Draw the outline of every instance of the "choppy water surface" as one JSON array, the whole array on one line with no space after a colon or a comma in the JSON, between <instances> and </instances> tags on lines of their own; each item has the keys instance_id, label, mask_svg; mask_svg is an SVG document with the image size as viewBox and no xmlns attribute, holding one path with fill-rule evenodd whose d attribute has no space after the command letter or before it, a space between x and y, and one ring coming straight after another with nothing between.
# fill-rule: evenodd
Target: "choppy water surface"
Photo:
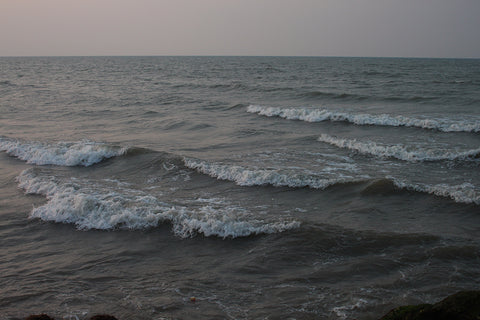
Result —
<instances>
[{"instance_id":1,"label":"choppy water surface","mask_svg":"<svg viewBox=\"0 0 480 320\"><path fill-rule=\"evenodd\" d=\"M397 305L435 301L458 291L480 287L480 60L259 57L75 57L69 58L0 58L0 253L1 319L20 319L28 314L45 312L61 319L86 319L96 313L110 312L121 319L294 319L376 319Z\"/></svg>"}]
</instances>

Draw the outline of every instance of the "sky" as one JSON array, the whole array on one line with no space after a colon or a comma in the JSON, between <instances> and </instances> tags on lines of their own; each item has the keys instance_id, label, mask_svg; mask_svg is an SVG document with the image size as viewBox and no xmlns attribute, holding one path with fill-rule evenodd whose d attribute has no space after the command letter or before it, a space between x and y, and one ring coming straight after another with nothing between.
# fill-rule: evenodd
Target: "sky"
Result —
<instances>
[{"instance_id":1,"label":"sky","mask_svg":"<svg viewBox=\"0 0 480 320\"><path fill-rule=\"evenodd\" d=\"M256 55L279 56L339 56L480 58L480 0L205 0L0 0L0 56L73 56L122 55Z\"/></svg>"}]
</instances>

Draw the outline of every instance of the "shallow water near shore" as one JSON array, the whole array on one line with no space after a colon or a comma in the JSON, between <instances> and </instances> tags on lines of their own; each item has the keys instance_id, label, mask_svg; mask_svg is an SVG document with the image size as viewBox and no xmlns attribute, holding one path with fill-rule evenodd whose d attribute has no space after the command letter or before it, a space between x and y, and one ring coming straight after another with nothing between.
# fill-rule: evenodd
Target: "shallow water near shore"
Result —
<instances>
[{"instance_id":1,"label":"shallow water near shore","mask_svg":"<svg viewBox=\"0 0 480 320\"><path fill-rule=\"evenodd\" d=\"M478 289L480 282L480 60L258 57L61 57L57 58L0 58L0 287L0 319L19 319L43 312L60 319L87 319L94 314L109 313L120 319L376 319L398 305L435 302L457 291Z\"/></svg>"}]
</instances>

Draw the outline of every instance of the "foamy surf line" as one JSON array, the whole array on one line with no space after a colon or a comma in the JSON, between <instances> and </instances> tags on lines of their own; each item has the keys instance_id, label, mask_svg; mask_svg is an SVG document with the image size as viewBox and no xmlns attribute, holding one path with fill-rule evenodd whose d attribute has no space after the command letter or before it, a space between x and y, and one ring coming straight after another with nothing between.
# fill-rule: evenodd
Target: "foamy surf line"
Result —
<instances>
[{"instance_id":1,"label":"foamy surf line","mask_svg":"<svg viewBox=\"0 0 480 320\"><path fill-rule=\"evenodd\" d=\"M80 230L112 230L121 229L138 230L156 227L163 223L171 223L174 235L184 238L192 237L198 234L202 234L207 237L235 238L263 234L269 234L282 232L299 227L300 223L296 221L287 219L266 220L255 217L245 209L225 202L219 203L214 199L210 201L203 198L193 199L184 205L174 205L166 203L151 195L140 190L120 190L115 188L106 181L101 181L104 185L78 179L70 181L62 181L52 176L39 174L33 167L22 172L17 179L19 187L29 194L37 194L44 195L47 199L47 203L32 210L30 217L52 222L73 224Z\"/></svg>"},{"instance_id":2,"label":"foamy surf line","mask_svg":"<svg viewBox=\"0 0 480 320\"><path fill-rule=\"evenodd\" d=\"M240 186L255 186L270 185L276 187L283 187L300 188L307 187L315 189L323 189L338 184L360 182L369 179L366 175L359 178L355 178L350 176L339 176L335 179L329 178L323 178L318 176L313 173L305 172L294 172L286 170L251 168L246 168L241 166L216 163L212 163L200 160L188 158L184 158L184 162L186 166L199 172L220 180L231 181Z\"/></svg>"},{"instance_id":3,"label":"foamy surf line","mask_svg":"<svg viewBox=\"0 0 480 320\"><path fill-rule=\"evenodd\" d=\"M457 160L474 160L478 158L480 154L480 148L471 150L457 152L453 151L432 149L409 149L405 146L400 144L392 145L383 145L370 141L360 141L356 139L351 139L339 138L326 134L322 134L318 139L319 142L323 142L337 147L354 151L365 154L383 158L394 158L405 161L437 161L448 160L452 161Z\"/></svg>"},{"instance_id":4,"label":"foamy surf line","mask_svg":"<svg viewBox=\"0 0 480 320\"><path fill-rule=\"evenodd\" d=\"M384 114L377 115L367 114L356 114L344 112L336 112L325 109L289 108L269 107L257 105L251 105L247 107L247 112L269 117L278 117L290 120L300 120L308 122L321 122L325 121L340 122L348 122L357 125L366 125L389 126L399 127L400 126L436 130L444 132L480 132L480 121L471 121L469 120L457 121L445 119L420 119L407 117L399 115L395 116Z\"/></svg>"},{"instance_id":5,"label":"foamy surf line","mask_svg":"<svg viewBox=\"0 0 480 320\"><path fill-rule=\"evenodd\" d=\"M89 166L112 157L124 155L128 150L128 148L109 145L107 144L88 141L48 143L40 142L27 142L14 139L4 138L0 138L0 151L4 151L8 154L25 161L30 164L41 165L76 166Z\"/></svg>"}]
</instances>

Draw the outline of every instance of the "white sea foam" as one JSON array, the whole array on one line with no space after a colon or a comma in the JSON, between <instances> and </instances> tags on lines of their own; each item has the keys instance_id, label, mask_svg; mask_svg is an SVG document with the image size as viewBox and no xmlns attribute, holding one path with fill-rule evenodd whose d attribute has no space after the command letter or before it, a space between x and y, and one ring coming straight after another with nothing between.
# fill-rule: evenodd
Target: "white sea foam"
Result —
<instances>
[{"instance_id":1,"label":"white sea foam","mask_svg":"<svg viewBox=\"0 0 480 320\"><path fill-rule=\"evenodd\" d=\"M355 303L352 301L350 305L347 305L335 307L331 310L341 319L348 319L354 311L362 308L369 303L368 302L368 301L364 299L356 299Z\"/></svg>"},{"instance_id":2,"label":"white sea foam","mask_svg":"<svg viewBox=\"0 0 480 320\"><path fill-rule=\"evenodd\" d=\"M442 197L450 198L459 203L474 204L480 205L480 188L468 182L463 183L458 185L440 184L436 184L432 185L417 183L411 183L398 179L391 177L387 177L392 180L397 187L403 189L430 194Z\"/></svg>"},{"instance_id":3,"label":"white sea foam","mask_svg":"<svg viewBox=\"0 0 480 320\"><path fill-rule=\"evenodd\" d=\"M307 171L300 173L296 170L265 169L247 168L241 166L212 163L195 159L185 158L184 162L186 166L199 172L221 180L225 180L234 182L238 185L243 186L268 185L279 187L283 186L296 188L307 187L318 189L324 189L335 184L362 181L369 178L367 177L355 178L351 176L344 175L337 173L333 176L325 178L317 175L312 172Z\"/></svg>"},{"instance_id":4,"label":"white sea foam","mask_svg":"<svg viewBox=\"0 0 480 320\"><path fill-rule=\"evenodd\" d=\"M388 157L395 158L406 161L430 161L453 160L463 160L474 159L480 155L480 148L466 151L451 151L443 149L422 149L407 147L401 144L391 145L383 145L370 141L363 142L356 139L347 139L339 138L325 134L321 134L318 141L330 144L340 148L352 150L361 153L385 158Z\"/></svg>"},{"instance_id":5,"label":"white sea foam","mask_svg":"<svg viewBox=\"0 0 480 320\"><path fill-rule=\"evenodd\" d=\"M282 232L299 226L298 222L290 220L279 220L269 221L255 217L243 208L226 203L219 203L217 199L208 200L203 199L196 205L189 206L168 204L151 195L139 190L113 189L106 185L100 186L91 182L78 180L63 181L51 176L38 174L32 169L27 169L22 172L17 179L20 187L30 194L41 194L47 197L47 203L32 210L30 217L54 222L75 224L79 230L99 229L103 230L118 229L142 229L155 227L162 223L167 222L172 224L174 233L178 236L184 238L193 236L200 233L206 236L229 237L241 237L259 234L264 234Z\"/></svg>"},{"instance_id":6,"label":"white sea foam","mask_svg":"<svg viewBox=\"0 0 480 320\"><path fill-rule=\"evenodd\" d=\"M291 108L268 107L257 105L251 105L247 107L247 112L261 115L269 117L279 117L291 120L300 120L308 122L320 122L324 121L343 122L347 122L360 125L395 126L416 127L426 129L431 129L446 132L480 132L480 121L476 120L455 120L436 118L425 118L421 119L408 117L399 115L395 116L386 114L372 115L374 114L339 112L331 111L327 109Z\"/></svg>"},{"instance_id":7,"label":"white sea foam","mask_svg":"<svg viewBox=\"0 0 480 320\"><path fill-rule=\"evenodd\" d=\"M107 144L88 141L72 142L61 142L52 144L41 142L25 142L14 139L0 138L0 151L4 151L8 154L25 161L30 164L43 165L76 166L89 166L99 162L105 159L125 154L128 148L113 146Z\"/></svg>"}]
</instances>

